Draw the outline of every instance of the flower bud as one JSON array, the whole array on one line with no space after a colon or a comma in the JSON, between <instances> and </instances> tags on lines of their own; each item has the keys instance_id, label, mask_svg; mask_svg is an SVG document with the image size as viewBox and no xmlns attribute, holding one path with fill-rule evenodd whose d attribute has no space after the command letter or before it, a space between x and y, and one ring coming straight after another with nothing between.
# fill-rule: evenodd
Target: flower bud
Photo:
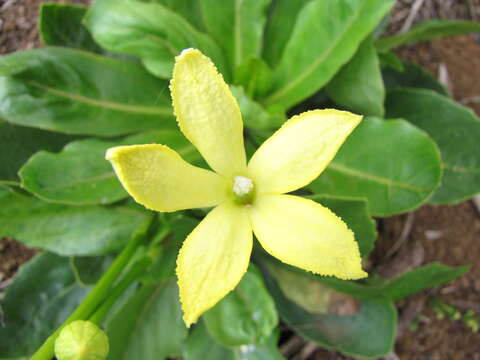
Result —
<instances>
[{"instance_id":1,"label":"flower bud","mask_svg":"<svg viewBox=\"0 0 480 360\"><path fill-rule=\"evenodd\" d=\"M55 355L58 360L103 360L107 357L109 350L109 345L108 338L104 332L97 326L93 323L88 321L79 320L71 323L61 330L61 331L55 342Z\"/></svg>"}]
</instances>

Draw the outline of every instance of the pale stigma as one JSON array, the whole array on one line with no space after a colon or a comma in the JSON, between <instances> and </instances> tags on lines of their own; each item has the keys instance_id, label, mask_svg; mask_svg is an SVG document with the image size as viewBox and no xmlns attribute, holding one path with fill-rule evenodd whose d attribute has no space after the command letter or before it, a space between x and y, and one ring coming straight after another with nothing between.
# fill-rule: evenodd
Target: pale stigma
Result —
<instances>
[{"instance_id":1,"label":"pale stigma","mask_svg":"<svg viewBox=\"0 0 480 360\"><path fill-rule=\"evenodd\" d=\"M234 179L233 187L233 191L238 197L242 197L250 193L253 189L254 185L252 180L246 177L242 176L235 176Z\"/></svg>"}]
</instances>

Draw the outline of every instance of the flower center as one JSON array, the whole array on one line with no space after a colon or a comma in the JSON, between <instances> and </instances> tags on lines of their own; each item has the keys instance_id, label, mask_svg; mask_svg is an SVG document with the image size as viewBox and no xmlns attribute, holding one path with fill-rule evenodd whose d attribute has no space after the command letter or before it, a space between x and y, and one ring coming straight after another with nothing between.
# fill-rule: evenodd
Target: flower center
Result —
<instances>
[{"instance_id":1,"label":"flower center","mask_svg":"<svg viewBox=\"0 0 480 360\"><path fill-rule=\"evenodd\" d=\"M235 176L233 180L233 184L232 189L235 196L236 201L241 204L251 204L253 200L254 194L254 183L250 178L242 176Z\"/></svg>"}]
</instances>

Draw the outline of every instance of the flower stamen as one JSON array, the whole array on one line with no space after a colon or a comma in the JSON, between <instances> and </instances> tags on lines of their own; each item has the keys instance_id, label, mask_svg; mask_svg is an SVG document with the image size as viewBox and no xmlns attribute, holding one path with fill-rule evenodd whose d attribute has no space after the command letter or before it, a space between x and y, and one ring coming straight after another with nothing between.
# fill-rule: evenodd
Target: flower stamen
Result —
<instances>
[{"instance_id":1,"label":"flower stamen","mask_svg":"<svg viewBox=\"0 0 480 360\"><path fill-rule=\"evenodd\" d=\"M233 184L232 189L235 196L237 202L241 204L251 204L253 200L254 194L254 185L253 181L249 178L244 176L235 176L233 180Z\"/></svg>"}]
</instances>

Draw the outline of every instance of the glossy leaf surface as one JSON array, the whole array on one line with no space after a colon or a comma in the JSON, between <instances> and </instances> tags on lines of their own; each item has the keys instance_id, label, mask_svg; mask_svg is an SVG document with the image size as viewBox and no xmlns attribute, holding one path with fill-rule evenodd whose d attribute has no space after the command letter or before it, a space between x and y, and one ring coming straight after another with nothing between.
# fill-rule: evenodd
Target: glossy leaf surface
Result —
<instances>
[{"instance_id":1,"label":"glossy leaf surface","mask_svg":"<svg viewBox=\"0 0 480 360\"><path fill-rule=\"evenodd\" d=\"M471 21L447 20L430 20L419 24L411 28L409 31L388 37L377 39L376 46L379 51L384 52L396 47L421 41L428 41L435 38L480 32L480 23Z\"/></svg>"},{"instance_id":2,"label":"glossy leaf surface","mask_svg":"<svg viewBox=\"0 0 480 360\"><path fill-rule=\"evenodd\" d=\"M142 287L121 306L106 325L106 329L110 342L110 352L107 359L116 360L120 359L125 360L159 360L180 355L181 346L187 335L187 329L183 323L178 294L178 289L174 279L156 284L147 284Z\"/></svg>"},{"instance_id":3,"label":"glossy leaf surface","mask_svg":"<svg viewBox=\"0 0 480 360\"><path fill-rule=\"evenodd\" d=\"M2 305L4 313L4 321L5 327L0 326L0 353L2 357L10 357L14 358L31 355L43 342L72 312L89 290L76 284L74 276L69 266L68 259L60 257L50 253L44 252L36 255L29 263L22 266L7 289Z\"/></svg>"},{"instance_id":4,"label":"glossy leaf surface","mask_svg":"<svg viewBox=\"0 0 480 360\"><path fill-rule=\"evenodd\" d=\"M271 67L276 66L282 57L284 49L291 35L296 22L298 14L305 5L312 0L298 0L294 1L288 0L277 0L272 2L268 19L265 31L265 40L263 52L263 56Z\"/></svg>"},{"instance_id":5,"label":"glossy leaf surface","mask_svg":"<svg viewBox=\"0 0 480 360\"><path fill-rule=\"evenodd\" d=\"M375 221L370 216L367 201L359 198L355 199L328 197L330 196L313 195L308 197L328 208L341 218L354 233L356 240L358 244L361 256L367 256L373 249L377 234Z\"/></svg>"},{"instance_id":6,"label":"glossy leaf surface","mask_svg":"<svg viewBox=\"0 0 480 360\"><path fill-rule=\"evenodd\" d=\"M22 165L36 152L43 149L49 151L59 151L66 143L75 139L74 137L66 135L62 135L49 132L38 129L34 129L15 125L0 120L0 164L3 164L0 168L0 182L11 182L18 183L20 180L17 174Z\"/></svg>"},{"instance_id":7,"label":"glossy leaf surface","mask_svg":"<svg viewBox=\"0 0 480 360\"><path fill-rule=\"evenodd\" d=\"M48 203L32 197L0 188L0 216L2 220L0 224L0 236L10 236L30 247L36 247L54 252L61 255L91 255L105 253L122 247L135 229L147 220L150 213L136 205L124 205L108 207L95 206L83 207L68 206Z\"/></svg>"},{"instance_id":8,"label":"glossy leaf surface","mask_svg":"<svg viewBox=\"0 0 480 360\"><path fill-rule=\"evenodd\" d=\"M0 59L0 115L9 121L20 125L73 134L84 134L110 137L123 134L167 127L176 128L166 83L148 74L140 65L130 62L70 49L52 47L20 52L5 56Z\"/></svg>"},{"instance_id":9,"label":"glossy leaf surface","mask_svg":"<svg viewBox=\"0 0 480 360\"><path fill-rule=\"evenodd\" d=\"M81 6L67 3L63 4L55 3L43 3L41 5L38 23L40 37L44 45L57 46L61 46L83 50L88 50L97 53L103 53L102 49L96 44L88 31L82 24L82 19L88 9L84 6Z\"/></svg>"},{"instance_id":10,"label":"glossy leaf surface","mask_svg":"<svg viewBox=\"0 0 480 360\"><path fill-rule=\"evenodd\" d=\"M277 348L277 342L278 334L273 334L265 343L259 344L251 344L238 347L225 347L216 342L209 334L203 322L200 322L191 333L184 348L183 357L186 360L202 360L206 359L213 360L279 360L284 359Z\"/></svg>"},{"instance_id":11,"label":"glossy leaf surface","mask_svg":"<svg viewBox=\"0 0 480 360\"><path fill-rule=\"evenodd\" d=\"M247 128L260 129L274 129L280 127L286 119L283 116L270 114L258 103L253 100L247 95L242 87L238 86L231 86L230 88L239 105L241 112L244 124Z\"/></svg>"},{"instance_id":12,"label":"glossy leaf surface","mask_svg":"<svg viewBox=\"0 0 480 360\"><path fill-rule=\"evenodd\" d=\"M83 286L94 285L108 269L114 259L113 255L108 254L103 256L79 256L71 257L69 262L72 270L78 283Z\"/></svg>"},{"instance_id":13,"label":"glossy leaf surface","mask_svg":"<svg viewBox=\"0 0 480 360\"><path fill-rule=\"evenodd\" d=\"M148 3L132 0L104 0L95 2L90 8L84 21L98 43L110 51L138 56L149 71L157 76L164 78L171 78L174 59L184 49L193 47L198 49L211 58L224 76L228 78L229 74L222 51L211 38L197 30L182 17L167 7L159 3Z\"/></svg>"},{"instance_id":14,"label":"glossy leaf surface","mask_svg":"<svg viewBox=\"0 0 480 360\"><path fill-rule=\"evenodd\" d=\"M205 324L211 336L218 342L228 347L260 343L263 343L271 334L278 322L278 317L273 300L265 287L261 274L252 264L249 269L235 289L224 298L214 307L204 314L204 318Z\"/></svg>"},{"instance_id":15,"label":"glossy leaf surface","mask_svg":"<svg viewBox=\"0 0 480 360\"><path fill-rule=\"evenodd\" d=\"M454 267L450 267L437 263L432 263L413 270L401 275L394 279L390 280L378 285L364 285L352 282L329 278L322 279L323 283L340 292L352 295L363 300L386 301L398 301L425 289L431 288L451 281L464 274L469 268L469 266Z\"/></svg>"},{"instance_id":16,"label":"glossy leaf surface","mask_svg":"<svg viewBox=\"0 0 480 360\"><path fill-rule=\"evenodd\" d=\"M400 116L408 120L413 124L426 132L435 140L439 147L442 155L444 173L441 185L430 201L436 204L449 204L456 203L469 198L476 194L480 193L480 153L479 149L480 129L480 119L469 109L458 104L451 100L432 91L416 89L400 89L389 92L387 99L387 107L389 116Z\"/></svg>"},{"instance_id":17,"label":"glossy leaf surface","mask_svg":"<svg viewBox=\"0 0 480 360\"><path fill-rule=\"evenodd\" d=\"M208 32L216 42L222 46L227 56L230 66L233 71L251 58L260 57L261 51L263 40L263 32L266 19L266 12L271 0L225 0L221 1L213 0L200 0L201 11L203 20Z\"/></svg>"},{"instance_id":18,"label":"glossy leaf surface","mask_svg":"<svg viewBox=\"0 0 480 360\"><path fill-rule=\"evenodd\" d=\"M267 274L266 279L267 286L275 300L281 319L289 325L293 330L306 339L317 343L324 347L330 348L355 357L370 357L374 358L387 355L392 349L395 337L396 323L396 309L392 303L368 301L363 302L358 312L351 315L319 314L310 313L285 296L274 279Z\"/></svg>"},{"instance_id":19,"label":"glossy leaf surface","mask_svg":"<svg viewBox=\"0 0 480 360\"><path fill-rule=\"evenodd\" d=\"M372 39L368 37L360 46L354 56L335 76L328 84L325 89L328 96L336 103L349 110L363 115L376 116L383 116L385 111L384 108L385 91L378 58Z\"/></svg>"},{"instance_id":20,"label":"glossy leaf surface","mask_svg":"<svg viewBox=\"0 0 480 360\"><path fill-rule=\"evenodd\" d=\"M150 2L155 3L159 3L167 7L187 20L192 25L196 27L199 31L205 32L205 28L204 21L202 17L201 9L199 1L183 0L141 0L146 3Z\"/></svg>"},{"instance_id":21,"label":"glossy leaf surface","mask_svg":"<svg viewBox=\"0 0 480 360\"><path fill-rule=\"evenodd\" d=\"M430 73L415 64L406 62L401 62L403 70L397 70L390 68L383 69L382 73L386 88L390 90L398 88L419 88L432 90L442 95L449 96L448 90Z\"/></svg>"},{"instance_id":22,"label":"glossy leaf surface","mask_svg":"<svg viewBox=\"0 0 480 360\"><path fill-rule=\"evenodd\" d=\"M119 182L111 165L105 158L106 150L114 146L155 143L160 143L166 145L175 150L187 161L197 163L202 159L191 143L177 130L160 130L134 135L121 140L111 141L105 141L94 139L80 140L69 144L58 154L42 151L36 153L21 170L22 186L42 199L53 202L78 205L101 204L107 204L129 196Z\"/></svg>"},{"instance_id":23,"label":"glossy leaf surface","mask_svg":"<svg viewBox=\"0 0 480 360\"><path fill-rule=\"evenodd\" d=\"M393 120L385 121L375 118L365 118L349 137L327 169L313 182L307 187L315 193L336 196L358 197L367 198L371 214L377 216L387 216L412 210L428 200L439 184L441 176L441 160L437 146L425 133L403 120Z\"/></svg>"},{"instance_id":24,"label":"glossy leaf surface","mask_svg":"<svg viewBox=\"0 0 480 360\"><path fill-rule=\"evenodd\" d=\"M361 42L382 18L394 4L394 0L367 0L363 1L351 0L314 0L305 5L298 15L292 34L286 46L281 59L274 71L272 92L261 102L273 109L286 109L311 95L324 86L333 76L354 54Z\"/></svg>"}]
</instances>

